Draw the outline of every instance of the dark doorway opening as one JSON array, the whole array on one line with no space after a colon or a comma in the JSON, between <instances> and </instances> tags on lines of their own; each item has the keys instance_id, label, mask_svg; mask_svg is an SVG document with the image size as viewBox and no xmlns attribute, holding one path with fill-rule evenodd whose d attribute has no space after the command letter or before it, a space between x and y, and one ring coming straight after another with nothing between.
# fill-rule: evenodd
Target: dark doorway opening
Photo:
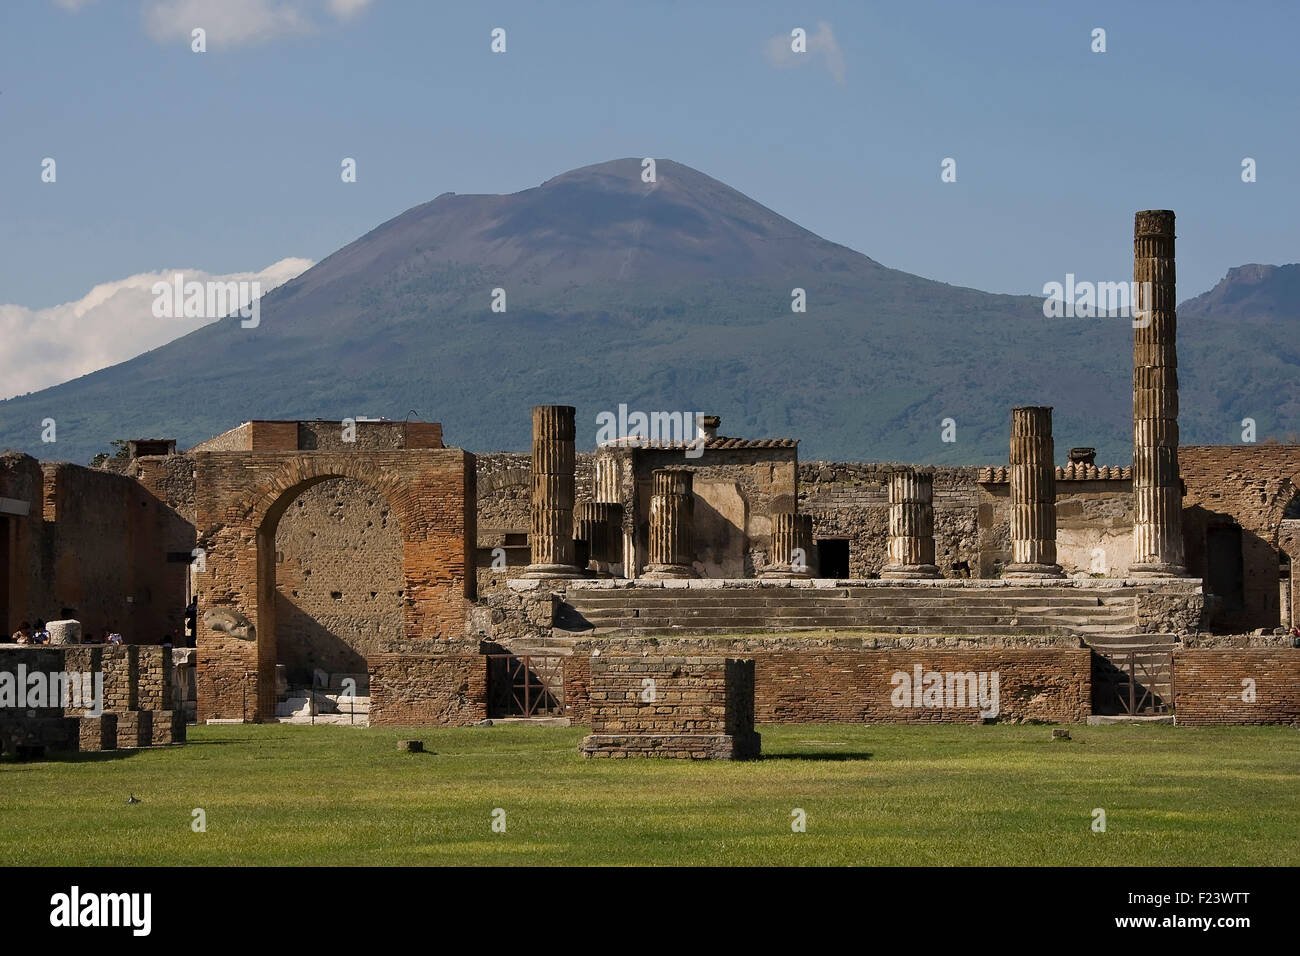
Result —
<instances>
[{"instance_id":1,"label":"dark doorway opening","mask_svg":"<svg viewBox=\"0 0 1300 956\"><path fill-rule=\"evenodd\" d=\"M824 538L817 541L818 565L818 577L825 578L850 578L850 568L849 559L850 551L848 539L838 538Z\"/></svg>"},{"instance_id":2,"label":"dark doorway opening","mask_svg":"<svg viewBox=\"0 0 1300 956\"><path fill-rule=\"evenodd\" d=\"M1244 610L1244 584L1242 542L1242 529L1235 525L1208 527L1206 534L1207 587L1212 594L1219 598L1223 610L1231 612Z\"/></svg>"}]
</instances>

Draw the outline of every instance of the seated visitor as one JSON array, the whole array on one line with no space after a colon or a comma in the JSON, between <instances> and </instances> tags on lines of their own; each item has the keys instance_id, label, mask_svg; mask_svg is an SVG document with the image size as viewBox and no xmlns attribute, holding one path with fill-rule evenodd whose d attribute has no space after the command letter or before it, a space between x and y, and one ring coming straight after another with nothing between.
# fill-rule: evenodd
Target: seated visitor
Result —
<instances>
[{"instance_id":1,"label":"seated visitor","mask_svg":"<svg viewBox=\"0 0 1300 956\"><path fill-rule=\"evenodd\" d=\"M23 621L18 629L11 637L12 642L18 644L30 644L31 628L29 621Z\"/></svg>"}]
</instances>

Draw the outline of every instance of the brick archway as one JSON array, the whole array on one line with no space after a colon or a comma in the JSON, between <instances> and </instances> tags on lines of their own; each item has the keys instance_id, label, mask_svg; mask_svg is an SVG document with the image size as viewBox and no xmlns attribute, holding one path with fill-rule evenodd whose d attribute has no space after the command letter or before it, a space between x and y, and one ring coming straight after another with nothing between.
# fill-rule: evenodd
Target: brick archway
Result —
<instances>
[{"instance_id":1,"label":"brick archway","mask_svg":"<svg viewBox=\"0 0 1300 956\"><path fill-rule=\"evenodd\" d=\"M474 595L474 457L456 448L354 452L213 452L196 454L196 526L207 569L196 576L200 619L197 681L200 719L219 718L261 721L273 717L275 704L276 626L275 532L285 509L306 490L329 479L350 478L369 486L386 502L399 525L402 554L402 633L392 650L398 652L463 635L466 608ZM202 623L204 613L222 607L245 617L254 627L253 639L211 630Z\"/></svg>"}]
</instances>

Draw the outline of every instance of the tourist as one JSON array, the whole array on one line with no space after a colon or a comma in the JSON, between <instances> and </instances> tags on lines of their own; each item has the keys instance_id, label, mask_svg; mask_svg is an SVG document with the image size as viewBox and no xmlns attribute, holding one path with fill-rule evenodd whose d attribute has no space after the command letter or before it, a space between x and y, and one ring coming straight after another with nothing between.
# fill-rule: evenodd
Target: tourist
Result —
<instances>
[{"instance_id":1,"label":"tourist","mask_svg":"<svg viewBox=\"0 0 1300 956\"><path fill-rule=\"evenodd\" d=\"M35 629L32 635L31 643L36 644L44 644L48 643L50 639L50 635L43 620L37 620Z\"/></svg>"},{"instance_id":2,"label":"tourist","mask_svg":"<svg viewBox=\"0 0 1300 956\"><path fill-rule=\"evenodd\" d=\"M19 629L13 634L11 639L13 643L24 645L30 643L31 635L31 626L29 621L23 621L20 625Z\"/></svg>"}]
</instances>

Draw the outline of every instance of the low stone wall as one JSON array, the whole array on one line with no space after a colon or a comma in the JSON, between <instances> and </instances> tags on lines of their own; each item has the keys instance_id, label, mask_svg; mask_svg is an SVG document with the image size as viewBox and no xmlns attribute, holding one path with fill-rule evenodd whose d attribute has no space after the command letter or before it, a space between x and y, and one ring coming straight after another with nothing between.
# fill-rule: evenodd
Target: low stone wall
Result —
<instances>
[{"instance_id":1,"label":"low stone wall","mask_svg":"<svg viewBox=\"0 0 1300 956\"><path fill-rule=\"evenodd\" d=\"M754 661L714 657L666 655L642 656L601 655L590 660L590 715L592 734L585 738L579 750L587 756L608 757L658 756L700 759L743 759L759 755L760 739L754 731Z\"/></svg>"},{"instance_id":2,"label":"low stone wall","mask_svg":"<svg viewBox=\"0 0 1300 956\"><path fill-rule=\"evenodd\" d=\"M1281 724L1300 725L1300 649L1268 648L1199 649L1177 649L1174 654L1175 720L1177 724L1192 726L1258 724Z\"/></svg>"},{"instance_id":3,"label":"low stone wall","mask_svg":"<svg viewBox=\"0 0 1300 956\"><path fill-rule=\"evenodd\" d=\"M929 649L846 652L785 651L756 654L756 709L759 722L982 722L987 719L1002 722L1079 723L1091 714L1091 652L1086 649L1037 648L1004 650Z\"/></svg>"},{"instance_id":4,"label":"low stone wall","mask_svg":"<svg viewBox=\"0 0 1300 956\"><path fill-rule=\"evenodd\" d=\"M433 656L398 655L379 655L368 660L370 695L369 726L465 726L487 718L487 656L472 654L448 654Z\"/></svg>"},{"instance_id":5,"label":"low stone wall","mask_svg":"<svg viewBox=\"0 0 1300 956\"><path fill-rule=\"evenodd\" d=\"M186 726L182 715L175 708L168 649L157 646L115 645L74 645L43 647L9 645L0 647L0 672L5 675L34 674L78 675L87 680L80 700L60 697L56 706L19 708L5 698L4 677L0 677L0 742L10 751L37 753L49 750L62 752L99 751L169 745L186 741ZM100 707L95 709L92 689L96 680L102 681Z\"/></svg>"},{"instance_id":6,"label":"low stone wall","mask_svg":"<svg viewBox=\"0 0 1300 956\"><path fill-rule=\"evenodd\" d=\"M774 636L760 638L587 640L576 645L566 668L565 710L575 723L593 720L598 707L585 698L597 681L591 667L608 656L743 657L755 661L755 719L760 723L983 722L978 705L934 707L922 700L921 706L895 706L893 698L905 681L894 677L902 673L914 684L917 666L921 666L921 695L924 699L926 675L937 673L946 681L948 675L975 675L977 693L979 675L997 673L998 713L987 718L1003 722L1079 723L1092 714L1092 652L1074 639L1037 647L980 645L963 646L957 639L942 639Z\"/></svg>"}]
</instances>

